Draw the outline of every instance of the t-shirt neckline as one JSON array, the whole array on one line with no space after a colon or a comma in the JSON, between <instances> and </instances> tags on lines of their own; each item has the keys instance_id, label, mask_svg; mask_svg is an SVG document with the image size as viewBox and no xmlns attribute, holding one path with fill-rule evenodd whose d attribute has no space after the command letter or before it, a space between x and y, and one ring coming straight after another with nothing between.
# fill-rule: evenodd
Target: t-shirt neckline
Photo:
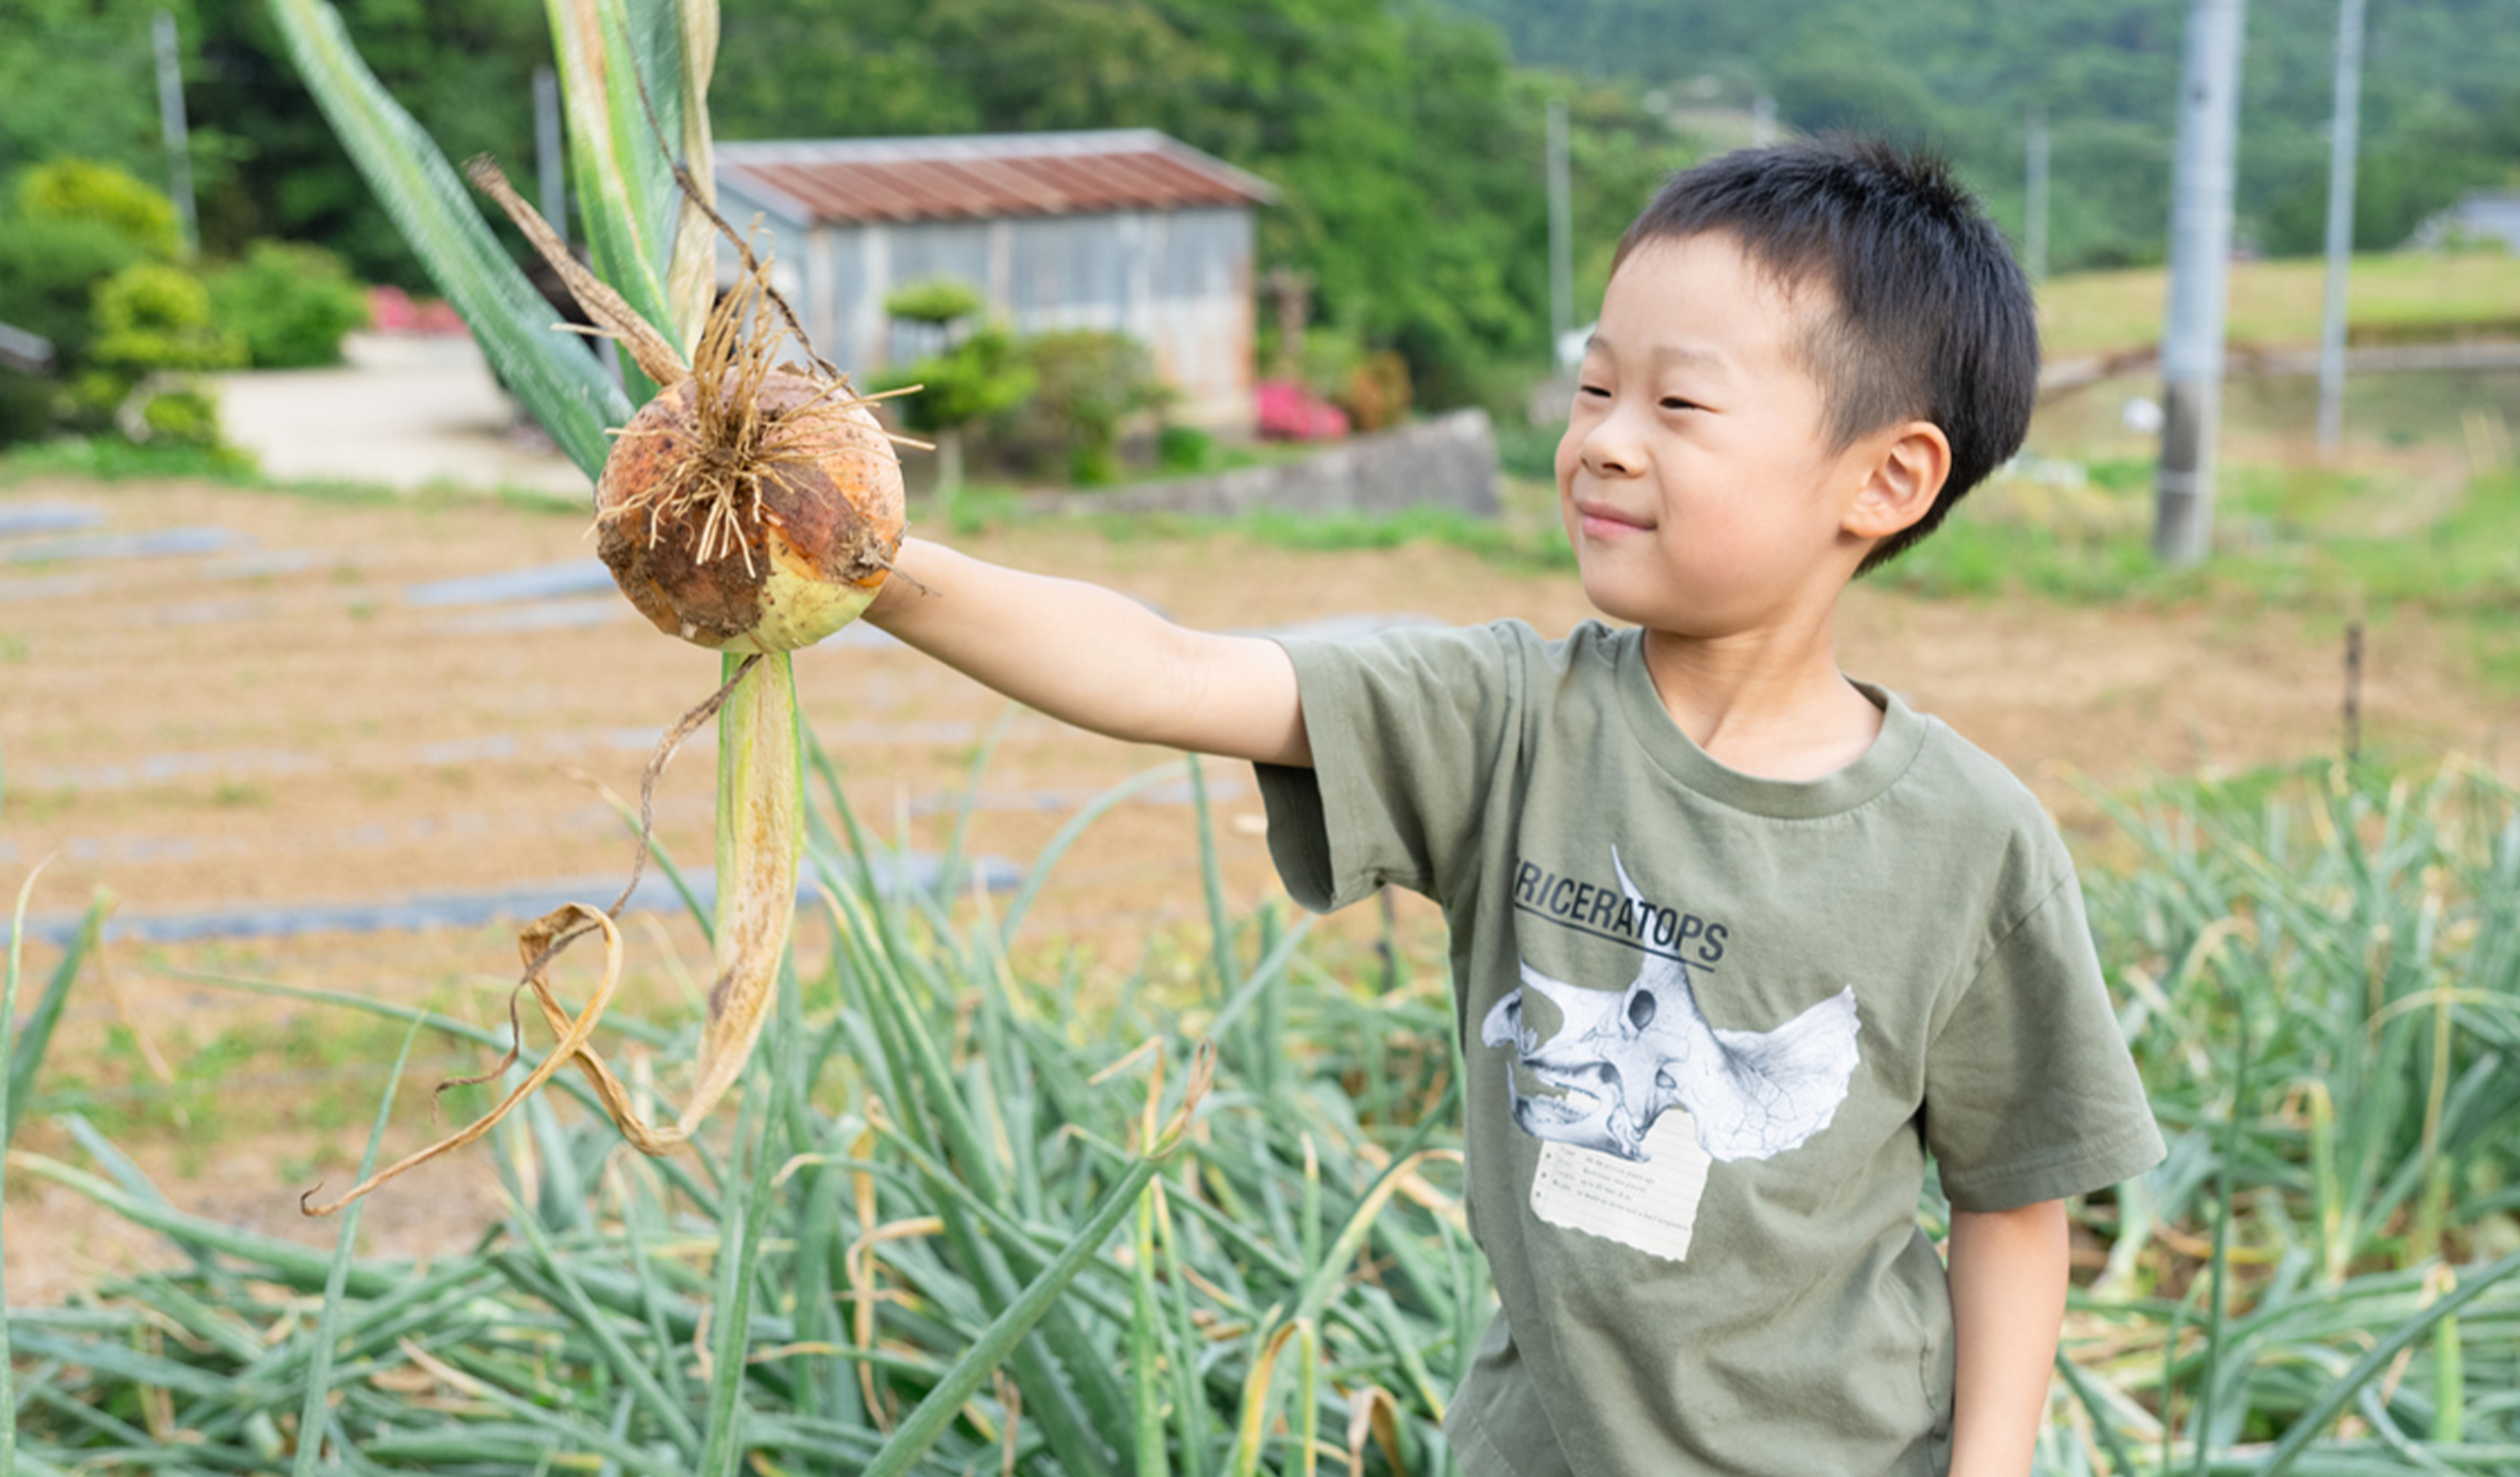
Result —
<instances>
[{"instance_id":1,"label":"t-shirt neckline","mask_svg":"<svg viewBox=\"0 0 2520 1477\"><path fill-rule=\"evenodd\" d=\"M1643 640L1633 635L1620 645L1616 684L1620 704L1641 746L1671 778L1702 796L1740 810L1778 819L1811 819L1841 813L1870 802L1897 781L1912 766L1929 731L1929 723L1887 688L1858 679L1848 679L1884 714L1881 729L1863 754L1848 766L1815 780L1796 781L1753 776L1728 767L1704 751L1668 714L1646 667Z\"/></svg>"}]
</instances>

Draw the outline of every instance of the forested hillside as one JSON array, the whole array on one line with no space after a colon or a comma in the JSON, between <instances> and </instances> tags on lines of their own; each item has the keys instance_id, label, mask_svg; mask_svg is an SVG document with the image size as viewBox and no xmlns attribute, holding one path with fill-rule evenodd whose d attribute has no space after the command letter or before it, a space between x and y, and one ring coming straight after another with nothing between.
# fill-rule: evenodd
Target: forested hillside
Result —
<instances>
[{"instance_id":1,"label":"forested hillside","mask_svg":"<svg viewBox=\"0 0 2520 1477\"><path fill-rule=\"evenodd\" d=\"M1402 352L1423 405L1512 399L1510 366L1545 354L1544 102L1552 95L1573 100L1579 222L1589 225L1579 273L1597 296L1609 236L1663 172L1688 157L1670 129L1635 104L1635 88L1516 70L1492 27L1402 0L724 0L724 44L712 100L720 138L744 139L1148 126L1162 129L1272 180L1283 200L1261 216L1261 261L1309 273L1320 340ZM425 285L286 65L261 0L179 0L206 248L215 254L268 233L324 242L369 277ZM122 163L145 178L163 180L148 34L157 0L0 0L0 173L66 152ZM528 0L340 0L345 20L370 65L455 158L483 149L531 168L531 73L550 52L538 6Z\"/></svg>"},{"instance_id":2,"label":"forested hillside","mask_svg":"<svg viewBox=\"0 0 2520 1477\"><path fill-rule=\"evenodd\" d=\"M2163 251L2185 0L1442 0L1450 9L1496 25L1520 62L1629 80L1676 104L1770 96L1784 124L1808 129L1858 124L1933 141L1953 153L2015 227L2022 212L2026 119L2043 108L2051 134L2053 262L2061 269L2152 261ZM2520 5L2511 0L2370 0L2356 237L2363 250L2398 245L2420 220L2472 186L2520 182ZM2337 0L2254 0L2248 6L2238 184L2239 239L2273 256L2317 251L2323 229Z\"/></svg>"},{"instance_id":3,"label":"forested hillside","mask_svg":"<svg viewBox=\"0 0 2520 1477\"><path fill-rule=\"evenodd\" d=\"M721 137L731 139L1149 126L1163 129L1273 180L1283 203L1262 214L1261 262L1310 274L1319 343L1400 350L1417 379L1419 403L1511 402L1516 374L1544 355L1547 298L1543 146L1546 100L1572 102L1578 311L1597 299L1612 236L1664 170L1739 137L1738 113L1764 94L1790 128L1866 125L1938 143L1958 159L2009 227L2021 225L2024 119L2044 107L2053 135L2052 265L2059 270L2156 260L2163 251L2183 0L723 0L724 41L713 99ZM263 0L0 0L0 192L25 164L76 155L163 181L149 22L163 7L179 20L205 250L215 259L273 234L333 246L364 277L426 286L284 59ZM2465 187L2512 179L2520 161L2520 0L2372 0L2360 244L2386 247ZM531 73L550 52L540 5L522 0L339 0L347 26L370 64L455 159L482 149L532 168ZM2241 239L2275 255L2315 249L2322 216L2335 0L2258 0L2251 6L2240 173Z\"/></svg>"}]
</instances>

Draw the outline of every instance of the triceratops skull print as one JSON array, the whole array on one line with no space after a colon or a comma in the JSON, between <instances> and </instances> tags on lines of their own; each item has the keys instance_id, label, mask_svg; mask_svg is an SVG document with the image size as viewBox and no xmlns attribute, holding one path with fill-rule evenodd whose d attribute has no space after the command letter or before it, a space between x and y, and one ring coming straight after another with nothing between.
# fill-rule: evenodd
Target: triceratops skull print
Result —
<instances>
[{"instance_id":1,"label":"triceratops skull print","mask_svg":"<svg viewBox=\"0 0 2520 1477\"><path fill-rule=\"evenodd\" d=\"M1507 1071L1513 1118L1531 1135L1642 1161L1649 1158L1643 1142L1659 1116L1676 1105L1687 1113L1700 1147L1714 1160L1765 1159L1794 1148L1827 1126L1845 1097L1858 1058L1857 1005L1852 986L1768 1032L1713 1028L1700 1012L1685 965L1673 957L1647 950L1638 975L1623 989L1594 989L1555 980L1521 962L1521 987L1495 1002L1482 1020L1480 1043L1517 1051L1520 1069ZM1526 995L1537 993L1554 1006L1562 1024L1544 1042L1528 1022ZM1613 848L1612 864L1630 903L1647 906ZM1525 1071L1548 1091L1525 1092Z\"/></svg>"}]
</instances>

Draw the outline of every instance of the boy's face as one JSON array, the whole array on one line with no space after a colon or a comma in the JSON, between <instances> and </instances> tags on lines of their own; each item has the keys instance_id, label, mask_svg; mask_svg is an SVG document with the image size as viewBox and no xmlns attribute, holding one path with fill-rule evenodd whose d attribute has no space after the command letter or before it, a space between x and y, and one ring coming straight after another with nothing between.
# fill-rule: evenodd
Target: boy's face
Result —
<instances>
[{"instance_id":1,"label":"boy's face","mask_svg":"<svg viewBox=\"0 0 2520 1477\"><path fill-rule=\"evenodd\" d=\"M1872 542L1844 526L1880 452L1869 435L1841 450L1830 449L1822 388L1795 352L1815 313L1828 311L1823 289L1788 294L1723 234L1704 234L1639 245L1615 272L1581 367L1569 422L1554 459L1561 510L1589 600L1604 613L1659 631L1703 639L1749 634L1832 603Z\"/></svg>"}]
</instances>

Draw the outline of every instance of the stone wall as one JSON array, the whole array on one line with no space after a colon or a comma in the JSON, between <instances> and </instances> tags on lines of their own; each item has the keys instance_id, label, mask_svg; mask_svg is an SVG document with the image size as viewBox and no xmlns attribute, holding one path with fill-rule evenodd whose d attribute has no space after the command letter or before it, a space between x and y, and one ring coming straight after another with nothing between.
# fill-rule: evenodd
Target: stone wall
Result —
<instances>
[{"instance_id":1,"label":"stone wall","mask_svg":"<svg viewBox=\"0 0 2520 1477\"><path fill-rule=\"evenodd\" d=\"M1488 517L1499 512L1499 471L1492 427L1483 410L1468 409L1328 446L1303 460L1158 482L1136 483L1098 492L1040 493L1025 498L1027 510L1057 513L1166 512L1231 518L1262 509L1306 513L1389 513L1419 505L1433 505Z\"/></svg>"}]
</instances>

